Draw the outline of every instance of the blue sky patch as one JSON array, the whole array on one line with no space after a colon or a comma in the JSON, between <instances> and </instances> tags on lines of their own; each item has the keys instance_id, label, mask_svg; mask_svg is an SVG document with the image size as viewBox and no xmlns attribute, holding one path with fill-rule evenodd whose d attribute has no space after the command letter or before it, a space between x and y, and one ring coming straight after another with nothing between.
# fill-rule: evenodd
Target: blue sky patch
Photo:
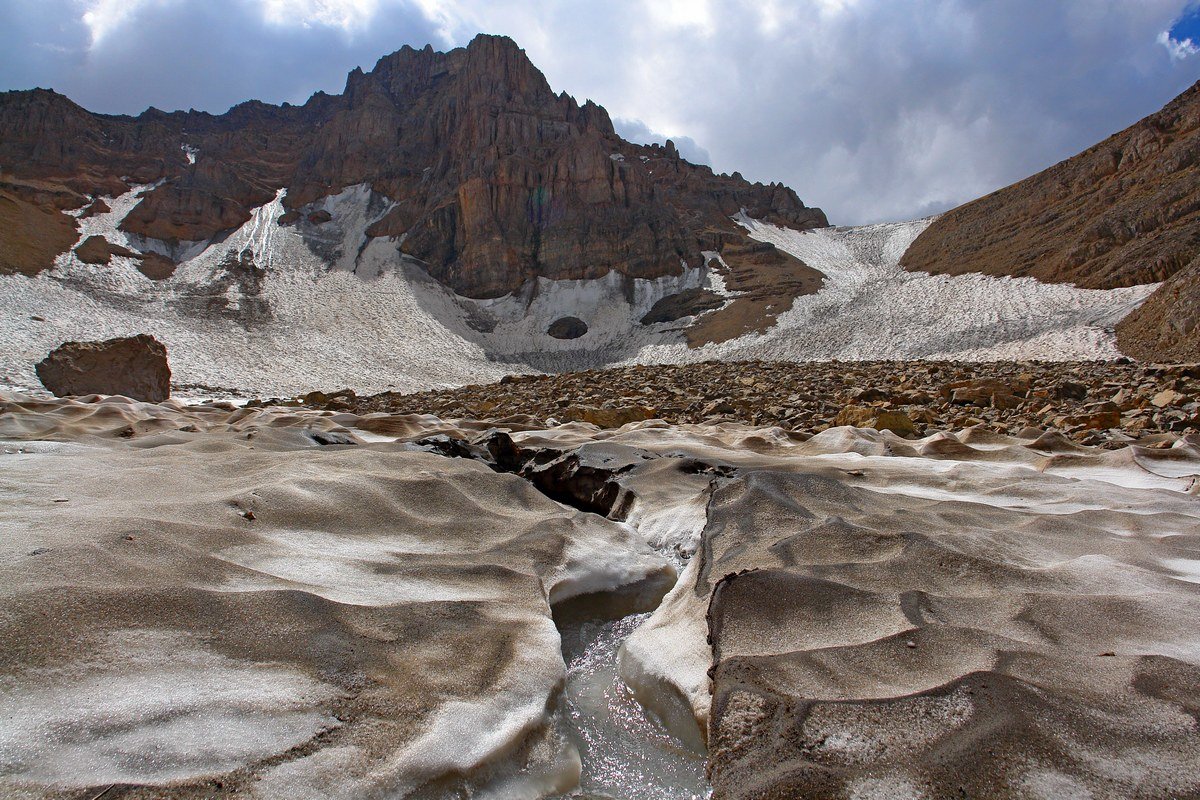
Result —
<instances>
[{"instance_id":1,"label":"blue sky patch","mask_svg":"<svg viewBox=\"0 0 1200 800\"><path fill-rule=\"evenodd\" d=\"M1200 51L1200 2L1191 2L1185 8L1182 13L1172 25L1170 29L1161 36L1159 40L1168 50L1173 58L1180 59L1187 58Z\"/></svg>"}]
</instances>

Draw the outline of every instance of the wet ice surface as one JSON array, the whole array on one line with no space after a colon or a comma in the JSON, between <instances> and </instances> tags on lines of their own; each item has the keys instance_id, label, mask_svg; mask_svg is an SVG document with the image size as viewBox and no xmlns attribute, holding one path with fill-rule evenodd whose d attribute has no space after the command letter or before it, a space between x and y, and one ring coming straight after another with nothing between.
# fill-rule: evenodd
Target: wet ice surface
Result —
<instances>
[{"instance_id":1,"label":"wet ice surface","mask_svg":"<svg viewBox=\"0 0 1200 800\"><path fill-rule=\"evenodd\" d=\"M709 797L710 790L704 776L705 756L686 747L643 709L617 674L616 659L621 644L650 614L639 614L608 622L584 622L566 626L561 630L563 653L568 668L565 718L568 734L580 751L583 768L579 787L568 797L579 798L603 797L618 800L687 800Z\"/></svg>"}]
</instances>

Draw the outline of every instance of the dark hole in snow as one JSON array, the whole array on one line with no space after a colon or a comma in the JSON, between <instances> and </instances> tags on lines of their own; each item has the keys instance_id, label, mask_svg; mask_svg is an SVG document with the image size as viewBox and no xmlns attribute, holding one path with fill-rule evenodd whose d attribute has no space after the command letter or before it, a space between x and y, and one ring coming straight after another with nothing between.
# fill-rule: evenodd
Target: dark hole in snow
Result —
<instances>
[{"instance_id":1,"label":"dark hole in snow","mask_svg":"<svg viewBox=\"0 0 1200 800\"><path fill-rule=\"evenodd\" d=\"M576 317L567 316L559 319L552 323L547 330L547 334L554 338L564 340L575 339L580 337L587 333L588 327L584 321Z\"/></svg>"}]
</instances>

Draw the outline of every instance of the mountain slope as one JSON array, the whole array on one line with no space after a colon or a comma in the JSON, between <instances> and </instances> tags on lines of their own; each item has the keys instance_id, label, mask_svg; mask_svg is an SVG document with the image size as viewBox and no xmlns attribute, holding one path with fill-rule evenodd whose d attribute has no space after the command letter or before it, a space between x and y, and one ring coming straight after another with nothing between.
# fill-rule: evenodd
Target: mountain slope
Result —
<instances>
[{"instance_id":1,"label":"mountain slope","mask_svg":"<svg viewBox=\"0 0 1200 800\"><path fill-rule=\"evenodd\" d=\"M91 196L116 196L134 184L153 184L119 226L146 250L182 260L197 244L229 235L284 189L282 223L317 222L323 201L354 185L369 184L379 214L366 236L398 240L396 258L416 261L436 280L468 297L499 297L540 276L559 280L597 278L613 270L634 279L679 275L683 264L701 266L707 252L746 242L729 218L743 208L753 215L801 229L828 224L819 209L807 209L790 188L752 183L683 161L670 143L665 147L632 145L616 135L605 109L552 91L544 78L511 39L480 35L469 46L445 53L406 47L380 60L372 72L352 71L341 96L318 93L302 106L244 103L221 115L150 110L135 118L95 115L49 91L10 92L0 96L0 162L7 166L0 188L44 213L84 206ZM5 270L32 273L51 266L44 253L31 251ZM0 244L5 252L17 250L6 238ZM34 180L51 191L29 188Z\"/></svg>"},{"instance_id":2,"label":"mountain slope","mask_svg":"<svg viewBox=\"0 0 1200 800\"><path fill-rule=\"evenodd\" d=\"M905 255L901 264L911 270L954 275L975 272L993 275L1028 276L1052 283L1073 283L1084 288L1108 289L1163 281L1188 264L1200 250L1200 82L1158 112L1080 154L1020 182L945 213L931 224Z\"/></svg>"},{"instance_id":3,"label":"mountain slope","mask_svg":"<svg viewBox=\"0 0 1200 800\"><path fill-rule=\"evenodd\" d=\"M1116 327L1117 342L1122 352L1139 359L1178 362L1194 362L1200 358L1200 257L1162 284L1147 301L1122 320Z\"/></svg>"}]
</instances>

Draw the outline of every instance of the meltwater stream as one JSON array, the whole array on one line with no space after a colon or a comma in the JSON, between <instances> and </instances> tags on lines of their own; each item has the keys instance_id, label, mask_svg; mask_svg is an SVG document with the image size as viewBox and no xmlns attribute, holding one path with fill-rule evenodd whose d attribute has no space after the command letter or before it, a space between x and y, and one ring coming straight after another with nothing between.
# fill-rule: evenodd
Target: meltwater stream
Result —
<instances>
[{"instance_id":1,"label":"meltwater stream","mask_svg":"<svg viewBox=\"0 0 1200 800\"><path fill-rule=\"evenodd\" d=\"M644 710L617 673L617 654L622 643L649 615L644 613L604 622L592 621L567 624L561 628L563 654L568 668L565 705L567 733L581 754L582 770L580 785L569 798L604 798L614 800L700 800L711 795L705 776L705 755L692 750L668 732L660 722Z\"/></svg>"}]
</instances>

